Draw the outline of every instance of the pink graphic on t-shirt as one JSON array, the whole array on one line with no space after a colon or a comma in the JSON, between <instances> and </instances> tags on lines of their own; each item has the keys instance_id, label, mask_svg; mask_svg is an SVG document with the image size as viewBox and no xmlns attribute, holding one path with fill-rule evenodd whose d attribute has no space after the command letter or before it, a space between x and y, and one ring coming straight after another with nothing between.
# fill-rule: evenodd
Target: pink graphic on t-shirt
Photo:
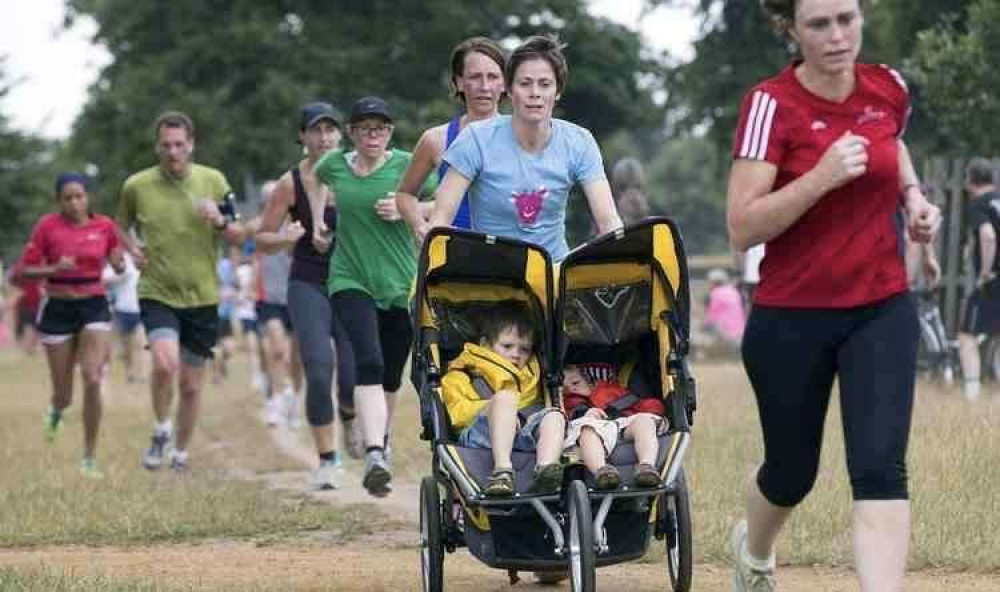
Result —
<instances>
[{"instance_id":1,"label":"pink graphic on t-shirt","mask_svg":"<svg viewBox=\"0 0 1000 592\"><path fill-rule=\"evenodd\" d=\"M549 192L545 187L540 187L532 191L512 192L512 199L518 212L519 220L522 225L531 225L535 223L542 209L543 203Z\"/></svg>"}]
</instances>

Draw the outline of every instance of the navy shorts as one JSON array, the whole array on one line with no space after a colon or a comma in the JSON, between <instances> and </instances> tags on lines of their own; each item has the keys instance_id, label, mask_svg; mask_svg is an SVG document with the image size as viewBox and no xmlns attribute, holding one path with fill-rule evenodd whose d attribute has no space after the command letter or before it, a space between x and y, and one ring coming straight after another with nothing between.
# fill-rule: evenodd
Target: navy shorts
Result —
<instances>
[{"instance_id":1,"label":"navy shorts","mask_svg":"<svg viewBox=\"0 0 1000 592\"><path fill-rule=\"evenodd\" d=\"M142 322L146 331L148 339L151 343L160 339L170 339L178 341L182 349L182 358L189 366L213 357L212 350L217 341L218 321L217 305L183 308L175 308L156 300L142 299L140 303Z\"/></svg>"},{"instance_id":2,"label":"navy shorts","mask_svg":"<svg viewBox=\"0 0 1000 592\"><path fill-rule=\"evenodd\" d=\"M975 290L969 297L966 303L961 329L962 333L973 335L990 335L1000 333L1000 279L997 279Z\"/></svg>"},{"instance_id":3,"label":"navy shorts","mask_svg":"<svg viewBox=\"0 0 1000 592\"><path fill-rule=\"evenodd\" d=\"M240 319L241 329L243 334L247 334L251 333L256 334L258 333L258 324L257 319L249 319L244 318Z\"/></svg>"},{"instance_id":4,"label":"navy shorts","mask_svg":"<svg viewBox=\"0 0 1000 592\"><path fill-rule=\"evenodd\" d=\"M51 344L63 342L85 329L103 331L109 331L111 327L111 313L107 299L103 295L80 299L71 299L49 298L43 301L39 314L38 331L42 335L41 342Z\"/></svg>"},{"instance_id":5,"label":"navy shorts","mask_svg":"<svg viewBox=\"0 0 1000 592\"><path fill-rule=\"evenodd\" d=\"M280 321L287 332L292 332L292 323L287 306L269 302L259 301L256 303L257 321L258 325L262 327L266 327L270 320L275 319Z\"/></svg>"},{"instance_id":6,"label":"navy shorts","mask_svg":"<svg viewBox=\"0 0 1000 592\"><path fill-rule=\"evenodd\" d=\"M141 315L137 312L129 312L115 311L114 316L115 323L120 334L127 335L133 334L141 322Z\"/></svg>"}]
</instances>

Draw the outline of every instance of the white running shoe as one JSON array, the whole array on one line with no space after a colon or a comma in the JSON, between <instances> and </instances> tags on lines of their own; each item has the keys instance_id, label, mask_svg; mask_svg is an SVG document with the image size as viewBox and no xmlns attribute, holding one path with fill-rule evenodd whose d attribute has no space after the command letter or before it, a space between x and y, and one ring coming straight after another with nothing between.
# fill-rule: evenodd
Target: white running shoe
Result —
<instances>
[{"instance_id":1,"label":"white running shoe","mask_svg":"<svg viewBox=\"0 0 1000 592\"><path fill-rule=\"evenodd\" d=\"M775 566L775 558L773 554L767 561L765 565L752 565L752 560L746 550L747 524L745 520L741 520L734 526L730 538L730 549L733 555L735 564L734 575L734 592L772 592L776 591Z\"/></svg>"},{"instance_id":2,"label":"white running shoe","mask_svg":"<svg viewBox=\"0 0 1000 592\"><path fill-rule=\"evenodd\" d=\"M265 415L266 421L269 427L276 427L284 423L285 415L284 403L281 396L273 395L267 402L265 408Z\"/></svg>"},{"instance_id":3,"label":"white running shoe","mask_svg":"<svg viewBox=\"0 0 1000 592\"><path fill-rule=\"evenodd\" d=\"M149 470L158 470L162 464L166 449L171 437L171 433L167 432L154 432L151 441L151 446L144 452L142 462L143 466Z\"/></svg>"},{"instance_id":4,"label":"white running shoe","mask_svg":"<svg viewBox=\"0 0 1000 592\"><path fill-rule=\"evenodd\" d=\"M320 461L320 465L313 475L313 485L318 490L334 490L339 489L340 485L337 476L338 467L335 461Z\"/></svg>"},{"instance_id":5,"label":"white running shoe","mask_svg":"<svg viewBox=\"0 0 1000 592\"><path fill-rule=\"evenodd\" d=\"M297 429L301 427L301 422L299 400L293 391L289 389L282 395L287 424L290 429Z\"/></svg>"},{"instance_id":6,"label":"white running shoe","mask_svg":"<svg viewBox=\"0 0 1000 592\"><path fill-rule=\"evenodd\" d=\"M392 479L391 470L385 458L383 450L374 449L366 453L364 467L363 487L373 496L378 497L383 497L387 495L392 491L391 482Z\"/></svg>"},{"instance_id":7,"label":"white running shoe","mask_svg":"<svg viewBox=\"0 0 1000 592\"><path fill-rule=\"evenodd\" d=\"M269 382L265 374L259 371L255 371L252 376L251 383L252 388L265 398L268 396L270 388Z\"/></svg>"}]
</instances>

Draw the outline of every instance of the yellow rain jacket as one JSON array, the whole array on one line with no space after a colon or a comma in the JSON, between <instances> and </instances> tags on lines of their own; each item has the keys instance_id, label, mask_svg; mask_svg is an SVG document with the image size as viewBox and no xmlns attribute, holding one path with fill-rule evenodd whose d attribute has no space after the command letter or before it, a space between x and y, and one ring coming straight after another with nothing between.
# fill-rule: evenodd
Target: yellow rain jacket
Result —
<instances>
[{"instance_id":1,"label":"yellow rain jacket","mask_svg":"<svg viewBox=\"0 0 1000 592\"><path fill-rule=\"evenodd\" d=\"M459 430L469 426L487 403L472 384L472 376L481 376L494 394L502 390L511 390L519 393L518 409L541 403L540 378L540 367L537 356L532 356L528 363L520 369L488 348L468 342L464 347L463 352L450 363L449 370L442 379L441 390L443 401L448 411L453 427Z\"/></svg>"}]
</instances>

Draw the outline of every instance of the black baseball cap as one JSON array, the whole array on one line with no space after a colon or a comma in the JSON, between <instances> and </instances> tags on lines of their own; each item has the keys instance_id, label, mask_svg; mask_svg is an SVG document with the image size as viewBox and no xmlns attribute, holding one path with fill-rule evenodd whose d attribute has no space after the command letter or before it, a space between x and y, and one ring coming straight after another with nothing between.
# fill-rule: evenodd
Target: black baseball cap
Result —
<instances>
[{"instance_id":1,"label":"black baseball cap","mask_svg":"<svg viewBox=\"0 0 1000 592\"><path fill-rule=\"evenodd\" d=\"M353 104L350 115L350 122L354 123L367 117L380 117L391 123L393 120L390 114L386 103L382 98L374 96L367 96L359 99Z\"/></svg>"},{"instance_id":2,"label":"black baseball cap","mask_svg":"<svg viewBox=\"0 0 1000 592\"><path fill-rule=\"evenodd\" d=\"M339 128L341 127L341 114L331 104L324 102L313 102L304 106L301 111L300 120L300 131L304 131L321 120L329 120Z\"/></svg>"}]
</instances>

